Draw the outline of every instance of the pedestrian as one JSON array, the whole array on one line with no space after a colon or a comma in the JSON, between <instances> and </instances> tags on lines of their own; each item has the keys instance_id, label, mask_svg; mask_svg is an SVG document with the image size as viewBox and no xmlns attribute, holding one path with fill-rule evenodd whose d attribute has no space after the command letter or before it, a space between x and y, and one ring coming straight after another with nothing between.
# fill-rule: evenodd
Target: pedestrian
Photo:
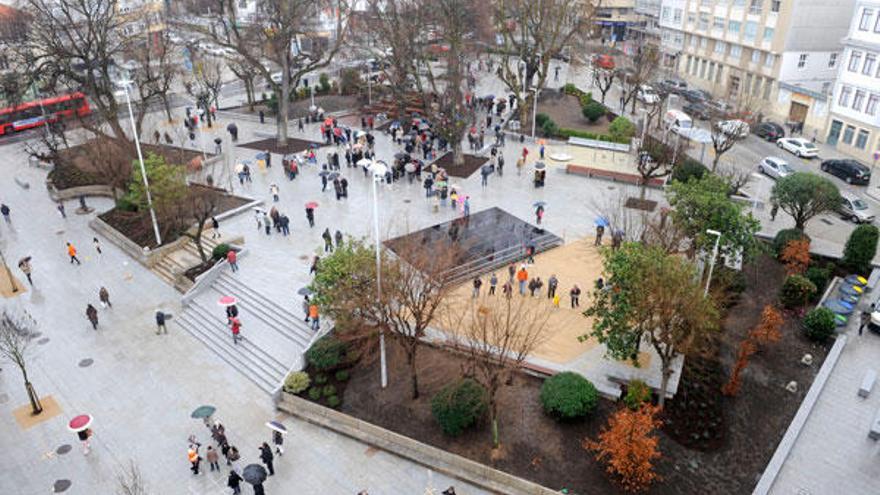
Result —
<instances>
[{"instance_id":1,"label":"pedestrian","mask_svg":"<svg viewBox=\"0 0 880 495\"><path fill-rule=\"evenodd\" d=\"M157 308L155 312L155 319L157 326L156 336L162 334L160 333L165 333L167 336L167 332L166 321L167 317L165 313L158 308Z\"/></svg>"},{"instance_id":2,"label":"pedestrian","mask_svg":"<svg viewBox=\"0 0 880 495\"><path fill-rule=\"evenodd\" d=\"M30 263L30 257L26 257L19 261L18 265L20 270L24 273L30 285L33 286L32 278L31 273L32 275L32 267Z\"/></svg>"},{"instance_id":3,"label":"pedestrian","mask_svg":"<svg viewBox=\"0 0 880 495\"><path fill-rule=\"evenodd\" d=\"M489 283L490 281L490 286L488 294L490 296L495 295L496 289L496 288L498 281L497 274L493 273L490 278Z\"/></svg>"},{"instance_id":4,"label":"pedestrian","mask_svg":"<svg viewBox=\"0 0 880 495\"><path fill-rule=\"evenodd\" d=\"M504 159L503 155L499 154L497 158L497 169L499 176L503 176ZM503 138L502 141L503 143Z\"/></svg>"},{"instance_id":5,"label":"pedestrian","mask_svg":"<svg viewBox=\"0 0 880 495\"><path fill-rule=\"evenodd\" d=\"M539 153L540 159L542 159L543 161L545 154L545 146L543 142L540 145L539 149Z\"/></svg>"},{"instance_id":6,"label":"pedestrian","mask_svg":"<svg viewBox=\"0 0 880 495\"><path fill-rule=\"evenodd\" d=\"M570 291L571 307L574 308L579 307L579 298L581 291L577 284L575 284Z\"/></svg>"},{"instance_id":7,"label":"pedestrian","mask_svg":"<svg viewBox=\"0 0 880 495\"><path fill-rule=\"evenodd\" d=\"M528 279L528 272L524 264L517 273L516 276L519 286L519 291L520 295L525 295L525 290Z\"/></svg>"},{"instance_id":8,"label":"pedestrian","mask_svg":"<svg viewBox=\"0 0 880 495\"><path fill-rule=\"evenodd\" d=\"M262 461L265 465L269 473L269 477L274 475L274 469L273 464L274 456L271 449L267 443L263 442L262 446L260 448L260 457Z\"/></svg>"},{"instance_id":9,"label":"pedestrian","mask_svg":"<svg viewBox=\"0 0 880 495\"><path fill-rule=\"evenodd\" d=\"M483 188L487 187L488 183L488 177L491 172L491 167L487 166L485 166L485 167L481 169L481 185Z\"/></svg>"},{"instance_id":10,"label":"pedestrian","mask_svg":"<svg viewBox=\"0 0 880 495\"><path fill-rule=\"evenodd\" d=\"M231 446L230 448L228 461L233 471L237 473L239 472L238 463L240 459L240 454L236 446Z\"/></svg>"},{"instance_id":11,"label":"pedestrian","mask_svg":"<svg viewBox=\"0 0 880 495\"><path fill-rule=\"evenodd\" d=\"M83 447L83 455L88 455L90 451L90 440L89 440L92 435L92 431L90 428L86 428L77 432L77 436Z\"/></svg>"},{"instance_id":12,"label":"pedestrian","mask_svg":"<svg viewBox=\"0 0 880 495\"><path fill-rule=\"evenodd\" d=\"M215 154L221 154L222 152L222 140L219 136L214 139L215 147Z\"/></svg>"},{"instance_id":13,"label":"pedestrian","mask_svg":"<svg viewBox=\"0 0 880 495\"><path fill-rule=\"evenodd\" d=\"M324 242L324 252L333 252L333 240L329 228L326 228L322 235Z\"/></svg>"},{"instance_id":14,"label":"pedestrian","mask_svg":"<svg viewBox=\"0 0 880 495\"><path fill-rule=\"evenodd\" d=\"M620 229L612 230L612 250L618 250L622 244L624 236L624 231Z\"/></svg>"},{"instance_id":15,"label":"pedestrian","mask_svg":"<svg viewBox=\"0 0 880 495\"><path fill-rule=\"evenodd\" d=\"M227 251L226 260L230 267L232 272L238 271L237 258L237 254L234 249L230 249Z\"/></svg>"},{"instance_id":16,"label":"pedestrian","mask_svg":"<svg viewBox=\"0 0 880 495\"><path fill-rule=\"evenodd\" d=\"M528 283L528 288L530 295L530 297L534 297L535 293L535 292L538 288L537 281L534 277Z\"/></svg>"},{"instance_id":17,"label":"pedestrian","mask_svg":"<svg viewBox=\"0 0 880 495\"><path fill-rule=\"evenodd\" d=\"M304 119L300 118L298 120L298 131L300 132L304 132L304 125L303 120Z\"/></svg>"},{"instance_id":18,"label":"pedestrian","mask_svg":"<svg viewBox=\"0 0 880 495\"><path fill-rule=\"evenodd\" d=\"M263 224L265 233L267 236L271 235L272 222L268 213L267 212L263 212Z\"/></svg>"},{"instance_id":19,"label":"pedestrian","mask_svg":"<svg viewBox=\"0 0 880 495\"><path fill-rule=\"evenodd\" d=\"M340 230L337 230L334 237L335 237L335 242L337 250L338 249L340 248L343 242L343 235Z\"/></svg>"},{"instance_id":20,"label":"pedestrian","mask_svg":"<svg viewBox=\"0 0 880 495\"><path fill-rule=\"evenodd\" d=\"M559 294L555 294L553 298L552 297L552 302L554 307L559 308L560 298Z\"/></svg>"},{"instance_id":21,"label":"pedestrian","mask_svg":"<svg viewBox=\"0 0 880 495\"><path fill-rule=\"evenodd\" d=\"M219 223L217 219L213 216L211 218L212 231L212 235L211 238L213 239L222 237L221 236L221 234L219 230Z\"/></svg>"},{"instance_id":22,"label":"pedestrian","mask_svg":"<svg viewBox=\"0 0 880 495\"><path fill-rule=\"evenodd\" d=\"M595 285L597 290L603 290L605 287L605 283L602 277L600 277L596 280Z\"/></svg>"},{"instance_id":23,"label":"pedestrian","mask_svg":"<svg viewBox=\"0 0 880 495\"><path fill-rule=\"evenodd\" d=\"M558 280L554 273L548 280L548 298L553 299L556 294L556 290L558 285Z\"/></svg>"},{"instance_id":24,"label":"pedestrian","mask_svg":"<svg viewBox=\"0 0 880 495\"><path fill-rule=\"evenodd\" d=\"M285 214L281 214L279 220L281 227L281 232L284 236L288 236L290 234L289 223L289 218Z\"/></svg>"},{"instance_id":25,"label":"pedestrian","mask_svg":"<svg viewBox=\"0 0 880 495\"><path fill-rule=\"evenodd\" d=\"M102 308L112 308L112 304L110 301L109 291L103 286L99 290L99 299L102 305Z\"/></svg>"},{"instance_id":26,"label":"pedestrian","mask_svg":"<svg viewBox=\"0 0 880 495\"><path fill-rule=\"evenodd\" d=\"M473 298L478 298L480 294L480 289L482 285L482 280L478 277L476 277L473 281Z\"/></svg>"},{"instance_id":27,"label":"pedestrian","mask_svg":"<svg viewBox=\"0 0 880 495\"><path fill-rule=\"evenodd\" d=\"M596 230L595 246L600 246L602 243L602 238L604 234L604 230L605 230L603 225L597 225Z\"/></svg>"},{"instance_id":28,"label":"pedestrian","mask_svg":"<svg viewBox=\"0 0 880 495\"><path fill-rule=\"evenodd\" d=\"M283 437L282 433L276 430L273 430L273 442L275 446L275 451L277 455L282 456L283 454Z\"/></svg>"},{"instance_id":29,"label":"pedestrian","mask_svg":"<svg viewBox=\"0 0 880 495\"><path fill-rule=\"evenodd\" d=\"M277 185L278 184L272 183L270 186L270 194L272 195L274 203L279 201L279 189Z\"/></svg>"},{"instance_id":30,"label":"pedestrian","mask_svg":"<svg viewBox=\"0 0 880 495\"><path fill-rule=\"evenodd\" d=\"M304 295L304 298L302 303L302 307L305 317L304 321L307 323L310 321L309 317L310 303L310 299L308 295Z\"/></svg>"},{"instance_id":31,"label":"pedestrian","mask_svg":"<svg viewBox=\"0 0 880 495\"><path fill-rule=\"evenodd\" d=\"M862 311L860 321L860 325L858 331L858 336L862 336L864 327L871 321L871 312L867 311Z\"/></svg>"},{"instance_id":32,"label":"pedestrian","mask_svg":"<svg viewBox=\"0 0 880 495\"><path fill-rule=\"evenodd\" d=\"M92 325L94 330L97 330L98 324L98 316L97 309L93 306L91 304L87 304L86 313L87 318Z\"/></svg>"},{"instance_id":33,"label":"pedestrian","mask_svg":"<svg viewBox=\"0 0 880 495\"><path fill-rule=\"evenodd\" d=\"M263 110L261 110L260 109L259 114L260 123L263 124L265 123L265 114Z\"/></svg>"},{"instance_id":34,"label":"pedestrian","mask_svg":"<svg viewBox=\"0 0 880 495\"><path fill-rule=\"evenodd\" d=\"M78 265L80 265L81 264L77 257L77 251L74 245L67 241L66 245L67 247L67 251L70 258L70 263L73 264L74 262Z\"/></svg>"},{"instance_id":35,"label":"pedestrian","mask_svg":"<svg viewBox=\"0 0 880 495\"><path fill-rule=\"evenodd\" d=\"M317 254L313 259L312 264L311 263L309 274L313 274L317 275L317 274L319 267L320 258Z\"/></svg>"},{"instance_id":36,"label":"pedestrian","mask_svg":"<svg viewBox=\"0 0 880 495\"><path fill-rule=\"evenodd\" d=\"M305 210L306 215L309 226L313 228L315 224L314 217L314 208L307 206Z\"/></svg>"},{"instance_id":37,"label":"pedestrian","mask_svg":"<svg viewBox=\"0 0 880 495\"><path fill-rule=\"evenodd\" d=\"M313 300L309 305L309 310L308 317L311 321L312 330L318 331L320 327L320 320L319 309L316 303Z\"/></svg>"},{"instance_id":38,"label":"pedestrian","mask_svg":"<svg viewBox=\"0 0 880 495\"><path fill-rule=\"evenodd\" d=\"M191 470L194 475L199 475L199 465L201 458L198 454L198 445L190 445L190 446L187 452L187 458L191 465Z\"/></svg>"},{"instance_id":39,"label":"pedestrian","mask_svg":"<svg viewBox=\"0 0 880 495\"><path fill-rule=\"evenodd\" d=\"M263 152L266 158L265 160L266 164L266 169L271 168L271 154L268 149Z\"/></svg>"},{"instance_id":40,"label":"pedestrian","mask_svg":"<svg viewBox=\"0 0 880 495\"><path fill-rule=\"evenodd\" d=\"M328 174L326 170L326 165L324 165L324 171L323 169L320 178L321 176L322 187L321 191L324 192L326 189L328 182Z\"/></svg>"},{"instance_id":41,"label":"pedestrian","mask_svg":"<svg viewBox=\"0 0 880 495\"><path fill-rule=\"evenodd\" d=\"M510 281L508 281L503 284L502 289L503 295L508 299L512 298L512 285Z\"/></svg>"},{"instance_id":42,"label":"pedestrian","mask_svg":"<svg viewBox=\"0 0 880 495\"><path fill-rule=\"evenodd\" d=\"M10 212L10 208L4 203L0 204L0 213L2 213L2 215L7 224L11 224Z\"/></svg>"},{"instance_id":43,"label":"pedestrian","mask_svg":"<svg viewBox=\"0 0 880 495\"><path fill-rule=\"evenodd\" d=\"M93 244L96 250L99 255L103 253L102 252L100 241L97 237L93 237Z\"/></svg>"},{"instance_id":44,"label":"pedestrian","mask_svg":"<svg viewBox=\"0 0 880 495\"><path fill-rule=\"evenodd\" d=\"M544 214L544 209L543 205L539 205L535 210L536 220L537 225L540 225Z\"/></svg>"},{"instance_id":45,"label":"pedestrian","mask_svg":"<svg viewBox=\"0 0 880 495\"><path fill-rule=\"evenodd\" d=\"M517 175L518 176L520 176L525 164L525 155L519 157L516 163Z\"/></svg>"},{"instance_id":46,"label":"pedestrian","mask_svg":"<svg viewBox=\"0 0 880 495\"><path fill-rule=\"evenodd\" d=\"M65 208L63 202L59 201L57 204L56 208L62 217L63 219L67 219L66 214Z\"/></svg>"},{"instance_id":47,"label":"pedestrian","mask_svg":"<svg viewBox=\"0 0 880 495\"><path fill-rule=\"evenodd\" d=\"M558 81L559 79L559 75L561 67L558 64L555 68L554 77L554 81Z\"/></svg>"},{"instance_id":48,"label":"pedestrian","mask_svg":"<svg viewBox=\"0 0 880 495\"><path fill-rule=\"evenodd\" d=\"M771 217L771 221L775 221L775 218L778 212L779 206L778 202L773 201L770 213Z\"/></svg>"},{"instance_id":49,"label":"pedestrian","mask_svg":"<svg viewBox=\"0 0 880 495\"><path fill-rule=\"evenodd\" d=\"M463 216L466 220L470 215L470 207L469 196L466 196L464 200L464 201L462 209Z\"/></svg>"},{"instance_id":50,"label":"pedestrian","mask_svg":"<svg viewBox=\"0 0 880 495\"><path fill-rule=\"evenodd\" d=\"M241 495L241 489L240 484L243 479L233 470L230 471L227 481L227 487L232 488L232 495Z\"/></svg>"},{"instance_id":51,"label":"pedestrian","mask_svg":"<svg viewBox=\"0 0 880 495\"><path fill-rule=\"evenodd\" d=\"M212 446L208 445L206 453L206 459L209 463L210 471L214 471L215 469L218 471L220 470L219 463L219 456L216 450L214 450Z\"/></svg>"},{"instance_id":52,"label":"pedestrian","mask_svg":"<svg viewBox=\"0 0 880 495\"><path fill-rule=\"evenodd\" d=\"M507 270L509 275L509 282L513 283L516 272L516 269L514 263L512 263L508 266Z\"/></svg>"},{"instance_id":53,"label":"pedestrian","mask_svg":"<svg viewBox=\"0 0 880 495\"><path fill-rule=\"evenodd\" d=\"M229 321L234 344L238 345L238 341L243 337L240 336L241 322L237 317L232 317Z\"/></svg>"},{"instance_id":54,"label":"pedestrian","mask_svg":"<svg viewBox=\"0 0 880 495\"><path fill-rule=\"evenodd\" d=\"M340 184L342 191L342 196L346 198L348 197L347 192L348 182L346 178L342 177L340 180Z\"/></svg>"}]
</instances>

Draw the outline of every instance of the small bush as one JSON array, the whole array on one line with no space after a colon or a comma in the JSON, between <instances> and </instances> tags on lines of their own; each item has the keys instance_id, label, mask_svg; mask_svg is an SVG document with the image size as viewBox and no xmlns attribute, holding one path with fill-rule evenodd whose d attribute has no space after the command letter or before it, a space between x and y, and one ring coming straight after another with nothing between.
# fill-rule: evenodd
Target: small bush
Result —
<instances>
[{"instance_id":1,"label":"small bush","mask_svg":"<svg viewBox=\"0 0 880 495\"><path fill-rule=\"evenodd\" d=\"M624 140L618 140L608 135L592 133L591 132L565 128L559 128L556 135L563 137L574 137L586 139L590 139L608 142L624 144L630 144L631 140L630 139Z\"/></svg>"},{"instance_id":2,"label":"small bush","mask_svg":"<svg viewBox=\"0 0 880 495\"><path fill-rule=\"evenodd\" d=\"M335 377L337 381L343 382L347 381L350 377L350 374L348 370L340 370L335 373Z\"/></svg>"},{"instance_id":3,"label":"small bush","mask_svg":"<svg viewBox=\"0 0 880 495\"><path fill-rule=\"evenodd\" d=\"M329 76L325 73L321 73L319 76L319 91L326 93L331 89L331 85Z\"/></svg>"},{"instance_id":4,"label":"small bush","mask_svg":"<svg viewBox=\"0 0 880 495\"><path fill-rule=\"evenodd\" d=\"M734 294L738 295L744 292L747 287L747 279L743 271L729 268L725 266L716 267L716 277L717 283L721 283L726 290Z\"/></svg>"},{"instance_id":5,"label":"small bush","mask_svg":"<svg viewBox=\"0 0 880 495\"><path fill-rule=\"evenodd\" d=\"M561 372L545 380L541 388L540 399L545 412L558 419L565 420L580 418L589 414L596 408L598 401L598 393L594 385L580 374L572 372Z\"/></svg>"},{"instance_id":6,"label":"small bush","mask_svg":"<svg viewBox=\"0 0 880 495\"><path fill-rule=\"evenodd\" d=\"M212 258L216 260L225 259L228 253L231 249L229 245L225 243L222 243L215 246L212 251Z\"/></svg>"},{"instance_id":7,"label":"small bush","mask_svg":"<svg viewBox=\"0 0 880 495\"><path fill-rule=\"evenodd\" d=\"M862 275L866 275L870 272L873 259L877 251L878 237L880 234L880 230L873 225L859 225L850 235L845 246L843 260L842 258L843 265L853 271Z\"/></svg>"},{"instance_id":8,"label":"small bush","mask_svg":"<svg viewBox=\"0 0 880 495\"><path fill-rule=\"evenodd\" d=\"M299 372L294 372L289 374L285 380L284 385L284 391L293 394L300 394L308 388L310 384L310 379L307 373L301 371Z\"/></svg>"},{"instance_id":9,"label":"small bush","mask_svg":"<svg viewBox=\"0 0 880 495\"><path fill-rule=\"evenodd\" d=\"M641 380L636 379L629 382L627 388L627 392L623 400L627 407L632 410L640 408L642 404L649 401L651 397L651 390L645 382Z\"/></svg>"},{"instance_id":10,"label":"small bush","mask_svg":"<svg viewBox=\"0 0 880 495\"><path fill-rule=\"evenodd\" d=\"M116 208L123 211L136 212L138 208L137 204L134 202L127 196L123 196L116 200Z\"/></svg>"},{"instance_id":11,"label":"small bush","mask_svg":"<svg viewBox=\"0 0 880 495\"><path fill-rule=\"evenodd\" d=\"M805 317L802 322L805 333L811 339L818 342L823 342L829 338L834 332L835 326L835 317L833 312L827 308L821 307L812 309Z\"/></svg>"},{"instance_id":12,"label":"small bush","mask_svg":"<svg viewBox=\"0 0 880 495\"><path fill-rule=\"evenodd\" d=\"M685 183L692 179L699 180L710 171L699 161L687 158L674 167L672 175L672 180Z\"/></svg>"},{"instance_id":13,"label":"small bush","mask_svg":"<svg viewBox=\"0 0 880 495\"><path fill-rule=\"evenodd\" d=\"M588 105L593 101L592 97L592 93L588 92L584 93L579 96L579 101L582 108Z\"/></svg>"},{"instance_id":14,"label":"small bush","mask_svg":"<svg viewBox=\"0 0 880 495\"><path fill-rule=\"evenodd\" d=\"M432 398L431 405L432 414L440 425L444 433L451 436L458 436L466 429L472 426L487 412L487 395L485 389L472 379L463 379L445 386Z\"/></svg>"},{"instance_id":15,"label":"small bush","mask_svg":"<svg viewBox=\"0 0 880 495\"><path fill-rule=\"evenodd\" d=\"M334 395L332 395L326 399L327 406L332 408L336 408L340 405L341 401L338 396Z\"/></svg>"},{"instance_id":16,"label":"small bush","mask_svg":"<svg viewBox=\"0 0 880 495\"><path fill-rule=\"evenodd\" d=\"M558 131L558 127L556 123L552 119L548 119L541 127L542 132L545 137L553 137L557 135Z\"/></svg>"},{"instance_id":17,"label":"small bush","mask_svg":"<svg viewBox=\"0 0 880 495\"><path fill-rule=\"evenodd\" d=\"M816 266L810 266L803 275L816 286L816 295L823 293L831 277L832 271L827 267L823 268Z\"/></svg>"},{"instance_id":18,"label":"small bush","mask_svg":"<svg viewBox=\"0 0 880 495\"><path fill-rule=\"evenodd\" d=\"M606 113L605 107L600 103L596 101L590 101L587 105L583 106L582 111L583 116L590 122L594 123Z\"/></svg>"},{"instance_id":19,"label":"small bush","mask_svg":"<svg viewBox=\"0 0 880 495\"><path fill-rule=\"evenodd\" d=\"M315 378L315 384L322 385L327 383L328 379L327 375L322 374L318 374Z\"/></svg>"},{"instance_id":20,"label":"small bush","mask_svg":"<svg viewBox=\"0 0 880 495\"><path fill-rule=\"evenodd\" d=\"M334 367L340 364L344 356L345 346L343 343L334 338L329 336L325 336L314 343L306 353L306 358L309 363L318 370L326 370Z\"/></svg>"},{"instance_id":21,"label":"small bush","mask_svg":"<svg viewBox=\"0 0 880 495\"><path fill-rule=\"evenodd\" d=\"M807 302L816 294L817 290L815 285L810 280L803 276L799 275L789 275L785 280L780 290L780 300L786 308L794 308L802 306Z\"/></svg>"},{"instance_id":22,"label":"small bush","mask_svg":"<svg viewBox=\"0 0 880 495\"><path fill-rule=\"evenodd\" d=\"M620 116L615 118L609 127L609 134L614 138L620 140L629 140L635 135L636 127L630 120L625 117Z\"/></svg>"},{"instance_id":23,"label":"small bush","mask_svg":"<svg viewBox=\"0 0 880 495\"><path fill-rule=\"evenodd\" d=\"M279 105L277 93L273 92L269 97L268 101L265 101L266 106L267 106L271 113L276 114L278 113Z\"/></svg>"},{"instance_id":24,"label":"small bush","mask_svg":"<svg viewBox=\"0 0 880 495\"><path fill-rule=\"evenodd\" d=\"M336 395L336 387L333 385L325 385L322 389L322 395L325 397Z\"/></svg>"},{"instance_id":25,"label":"small bush","mask_svg":"<svg viewBox=\"0 0 880 495\"><path fill-rule=\"evenodd\" d=\"M773 241L773 248L775 256L778 257L781 255L783 250L791 240L805 239L809 241L810 239L803 231L796 229L783 229L777 233Z\"/></svg>"},{"instance_id":26,"label":"small bush","mask_svg":"<svg viewBox=\"0 0 880 495\"><path fill-rule=\"evenodd\" d=\"M575 85L571 83L566 83L562 88L562 92L566 94L578 96L581 91Z\"/></svg>"},{"instance_id":27,"label":"small bush","mask_svg":"<svg viewBox=\"0 0 880 495\"><path fill-rule=\"evenodd\" d=\"M313 387L308 390L308 396L312 401L316 401L320 399L322 394L321 392L321 388L319 387Z\"/></svg>"},{"instance_id":28,"label":"small bush","mask_svg":"<svg viewBox=\"0 0 880 495\"><path fill-rule=\"evenodd\" d=\"M535 117L536 126L539 127L543 127L544 124L550 119L549 115L548 115L544 113L537 113Z\"/></svg>"}]
</instances>

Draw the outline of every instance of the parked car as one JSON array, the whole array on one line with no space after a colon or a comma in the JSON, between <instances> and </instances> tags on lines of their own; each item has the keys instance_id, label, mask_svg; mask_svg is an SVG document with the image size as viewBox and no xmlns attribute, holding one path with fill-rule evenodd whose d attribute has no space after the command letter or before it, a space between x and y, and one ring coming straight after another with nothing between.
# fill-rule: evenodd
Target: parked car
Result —
<instances>
[{"instance_id":1,"label":"parked car","mask_svg":"<svg viewBox=\"0 0 880 495\"><path fill-rule=\"evenodd\" d=\"M853 159L833 159L823 161L820 166L821 170L838 177L850 184L868 184L870 181L871 171L867 166Z\"/></svg>"},{"instance_id":2,"label":"parked car","mask_svg":"<svg viewBox=\"0 0 880 495\"><path fill-rule=\"evenodd\" d=\"M710 101L712 98L711 94L706 91L697 89L689 89L681 92L681 96L683 96L687 101L692 102L699 102L704 103Z\"/></svg>"},{"instance_id":3,"label":"parked car","mask_svg":"<svg viewBox=\"0 0 880 495\"><path fill-rule=\"evenodd\" d=\"M837 211L844 217L856 223L870 223L874 221L875 215L873 211L863 199L859 196L847 191L841 191L841 201L838 206Z\"/></svg>"},{"instance_id":4,"label":"parked car","mask_svg":"<svg viewBox=\"0 0 880 495\"><path fill-rule=\"evenodd\" d=\"M593 55L592 62L592 66L602 69L606 69L611 70L615 68L614 58L610 55L601 54Z\"/></svg>"},{"instance_id":5,"label":"parked car","mask_svg":"<svg viewBox=\"0 0 880 495\"><path fill-rule=\"evenodd\" d=\"M777 180L790 175L795 171L783 159L776 157L766 157L759 162L758 167L759 172Z\"/></svg>"},{"instance_id":6,"label":"parked car","mask_svg":"<svg viewBox=\"0 0 880 495\"><path fill-rule=\"evenodd\" d=\"M721 118L726 118L731 119L734 112L734 108L726 102L718 100L706 101L707 107L712 111L715 116Z\"/></svg>"},{"instance_id":7,"label":"parked car","mask_svg":"<svg viewBox=\"0 0 880 495\"><path fill-rule=\"evenodd\" d=\"M745 121L733 119L735 120L726 120L718 122L716 125L717 130L725 135L741 139L747 137L750 132L749 126Z\"/></svg>"},{"instance_id":8,"label":"parked car","mask_svg":"<svg viewBox=\"0 0 880 495\"><path fill-rule=\"evenodd\" d=\"M666 79L662 81L657 85L663 88L670 93L675 94L680 94L687 89L687 83L684 81L672 79Z\"/></svg>"},{"instance_id":9,"label":"parked car","mask_svg":"<svg viewBox=\"0 0 880 495\"><path fill-rule=\"evenodd\" d=\"M713 116L708 106L703 103L699 102L691 102L693 103L688 103L683 106L683 111L697 119L702 120L708 120Z\"/></svg>"},{"instance_id":10,"label":"parked car","mask_svg":"<svg viewBox=\"0 0 880 495\"><path fill-rule=\"evenodd\" d=\"M652 105L657 103L661 100L659 96L650 85L640 85L637 93L636 98L646 104Z\"/></svg>"},{"instance_id":11,"label":"parked car","mask_svg":"<svg viewBox=\"0 0 880 495\"><path fill-rule=\"evenodd\" d=\"M676 110L668 110L663 118L664 124L668 130L677 133L681 133L681 131L686 131L693 128L693 120L684 112Z\"/></svg>"},{"instance_id":12,"label":"parked car","mask_svg":"<svg viewBox=\"0 0 880 495\"><path fill-rule=\"evenodd\" d=\"M813 143L806 139L802 138L782 138L777 141L777 145L781 148L794 154L799 157L806 158L813 158L818 156L818 148Z\"/></svg>"},{"instance_id":13,"label":"parked car","mask_svg":"<svg viewBox=\"0 0 880 495\"><path fill-rule=\"evenodd\" d=\"M771 141L776 141L785 136L784 128L780 125L772 122L766 121L768 122L762 122L753 128L754 132L758 137Z\"/></svg>"}]
</instances>

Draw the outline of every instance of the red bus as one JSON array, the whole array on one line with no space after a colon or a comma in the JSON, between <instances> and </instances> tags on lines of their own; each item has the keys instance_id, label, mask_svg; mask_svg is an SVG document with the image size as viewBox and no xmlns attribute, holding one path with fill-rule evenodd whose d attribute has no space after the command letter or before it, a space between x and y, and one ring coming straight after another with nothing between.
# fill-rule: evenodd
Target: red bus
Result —
<instances>
[{"instance_id":1,"label":"red bus","mask_svg":"<svg viewBox=\"0 0 880 495\"><path fill-rule=\"evenodd\" d=\"M79 92L27 102L14 107L8 107L0 109L0 135L5 135L13 132L45 125L47 122L51 123L76 115L82 117L91 113L88 103L84 94Z\"/></svg>"}]
</instances>

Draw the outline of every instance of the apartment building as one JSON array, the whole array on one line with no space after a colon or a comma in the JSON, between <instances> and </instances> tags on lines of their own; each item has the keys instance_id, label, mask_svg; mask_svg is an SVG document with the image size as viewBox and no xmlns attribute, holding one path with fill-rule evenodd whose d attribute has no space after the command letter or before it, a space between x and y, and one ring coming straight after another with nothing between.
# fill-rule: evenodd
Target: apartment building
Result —
<instances>
[{"instance_id":1,"label":"apartment building","mask_svg":"<svg viewBox=\"0 0 880 495\"><path fill-rule=\"evenodd\" d=\"M598 4L595 16L597 25L599 26L603 43L607 42L612 44L621 42L626 40L629 28L637 23L638 19L635 13L635 4L636 0L601 0Z\"/></svg>"},{"instance_id":2,"label":"apartment building","mask_svg":"<svg viewBox=\"0 0 880 495\"><path fill-rule=\"evenodd\" d=\"M635 0L634 11L636 19L629 29L630 34L629 38L642 44L660 45L660 34L659 19L661 8L661 0Z\"/></svg>"},{"instance_id":3,"label":"apartment building","mask_svg":"<svg viewBox=\"0 0 880 495\"><path fill-rule=\"evenodd\" d=\"M837 72L842 38L848 30L856 0L662 0L660 16L661 44L664 54L663 63L694 87L709 91L715 96L743 109L747 109L760 116L780 123L803 124L806 133L813 133L825 128L830 112L829 98Z\"/></svg>"},{"instance_id":4,"label":"apartment building","mask_svg":"<svg viewBox=\"0 0 880 495\"><path fill-rule=\"evenodd\" d=\"M873 162L875 153L880 152L880 116L877 111L880 106L880 30L880 2L870 2L860 1L857 5L847 34L843 41L843 49L831 105L831 115L825 135L826 143L835 146L842 151L868 162Z\"/></svg>"}]
</instances>

